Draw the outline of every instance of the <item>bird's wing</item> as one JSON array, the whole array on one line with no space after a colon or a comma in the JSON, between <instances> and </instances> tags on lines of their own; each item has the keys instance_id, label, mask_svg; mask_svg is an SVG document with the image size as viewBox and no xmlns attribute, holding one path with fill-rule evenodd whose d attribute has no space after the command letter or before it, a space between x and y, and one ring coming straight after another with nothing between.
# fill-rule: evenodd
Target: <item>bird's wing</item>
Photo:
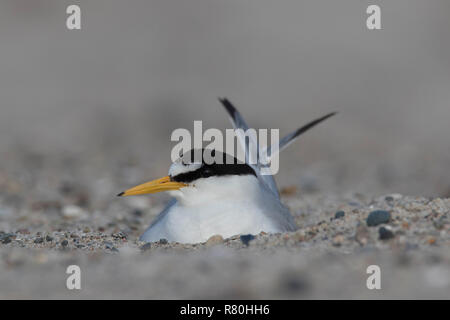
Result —
<instances>
[{"instance_id":1,"label":"bird's wing","mask_svg":"<svg viewBox=\"0 0 450 320\"><path fill-rule=\"evenodd\" d=\"M219 100L225 108L228 113L230 117L230 120L235 130L236 129L242 129L245 133L249 128L249 127L243 117L230 101L226 98L219 98ZM257 165L248 163L254 170L257 174L259 180L279 199L279 193L274 179L272 175L261 175L261 169L259 163ZM238 134L239 141L241 146L246 153L250 151L249 145L250 141L256 148L256 154L260 155L259 151L259 147L257 142L253 140L251 136L248 136L248 141L245 137ZM247 153L246 158L247 160Z\"/></svg>"},{"instance_id":2,"label":"bird's wing","mask_svg":"<svg viewBox=\"0 0 450 320\"><path fill-rule=\"evenodd\" d=\"M170 210L177 202L176 198L172 198L160 214L153 220L151 224L140 237L139 239L140 241L151 242L159 241L162 238L167 238L167 236L160 229L162 228L156 228L156 227L161 220L167 215Z\"/></svg>"},{"instance_id":3,"label":"bird's wing","mask_svg":"<svg viewBox=\"0 0 450 320\"><path fill-rule=\"evenodd\" d=\"M314 120L292 132L280 139L278 146L268 146L267 150L263 150L262 154L266 154L269 159L274 155L284 149L289 145L297 138L301 135L321 122L332 116L338 112L333 112Z\"/></svg>"}]
</instances>

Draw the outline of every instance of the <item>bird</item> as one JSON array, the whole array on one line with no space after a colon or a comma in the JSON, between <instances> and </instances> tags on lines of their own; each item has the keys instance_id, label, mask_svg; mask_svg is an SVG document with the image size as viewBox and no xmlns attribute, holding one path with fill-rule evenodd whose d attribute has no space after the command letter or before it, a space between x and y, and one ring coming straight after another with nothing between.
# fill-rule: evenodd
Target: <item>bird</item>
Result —
<instances>
[{"instance_id":1,"label":"bird","mask_svg":"<svg viewBox=\"0 0 450 320\"><path fill-rule=\"evenodd\" d=\"M170 242L187 243L204 243L211 237L217 235L227 238L239 235L256 235L262 232L271 233L277 233L294 231L298 228L288 208L281 202L280 197L273 175L261 174L261 162L252 163L239 161L231 155L214 150L210 151L214 157L221 157L224 161L211 163L202 157L200 161L194 161L196 152L204 153L206 149L192 149L186 152L171 164L167 176L138 185L119 193L118 196L127 196L148 194L166 191L173 197L167 205L138 239L144 242L155 242L165 239ZM277 148L266 147L265 151L268 159L285 148L299 136L321 122L336 114L332 112L310 122L287 135L280 140ZM249 126L234 105L226 98L218 98L227 112L234 128L248 130ZM241 147L248 146L250 140L240 137ZM226 161L226 157L231 157L231 161Z\"/></svg>"}]
</instances>

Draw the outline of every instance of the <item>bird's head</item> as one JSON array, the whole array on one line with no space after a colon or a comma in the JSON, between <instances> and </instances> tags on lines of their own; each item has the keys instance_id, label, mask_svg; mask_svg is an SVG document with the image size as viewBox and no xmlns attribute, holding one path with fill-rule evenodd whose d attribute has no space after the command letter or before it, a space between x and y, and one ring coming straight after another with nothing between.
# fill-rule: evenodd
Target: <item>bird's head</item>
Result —
<instances>
[{"instance_id":1,"label":"bird's head","mask_svg":"<svg viewBox=\"0 0 450 320\"><path fill-rule=\"evenodd\" d=\"M183 192L191 192L201 187L204 191L214 185L216 186L238 176L251 176L256 177L256 174L252 167L245 163L241 163L235 158L227 154L212 150L204 149L196 149L187 152L173 163L170 168L167 176L141 184L118 194L118 196L123 196L138 195L177 190ZM180 193L173 193L175 196Z\"/></svg>"}]
</instances>

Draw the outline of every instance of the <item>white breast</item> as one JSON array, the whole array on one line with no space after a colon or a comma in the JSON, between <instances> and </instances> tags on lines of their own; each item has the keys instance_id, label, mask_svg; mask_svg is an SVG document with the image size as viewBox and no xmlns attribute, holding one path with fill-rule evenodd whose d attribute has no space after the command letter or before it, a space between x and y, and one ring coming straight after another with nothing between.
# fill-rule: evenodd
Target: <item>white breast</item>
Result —
<instances>
[{"instance_id":1,"label":"white breast","mask_svg":"<svg viewBox=\"0 0 450 320\"><path fill-rule=\"evenodd\" d=\"M272 233L295 230L295 223L289 212L272 193L263 187L254 176L249 175L241 176L231 175L233 176L212 177L196 181L194 186L183 188L171 194L178 200L170 204L157 218L141 237L141 240L149 242L158 241L162 238L172 241L184 243L191 243L204 242L210 237L218 234L225 238L240 234L257 234L263 231Z\"/></svg>"}]
</instances>

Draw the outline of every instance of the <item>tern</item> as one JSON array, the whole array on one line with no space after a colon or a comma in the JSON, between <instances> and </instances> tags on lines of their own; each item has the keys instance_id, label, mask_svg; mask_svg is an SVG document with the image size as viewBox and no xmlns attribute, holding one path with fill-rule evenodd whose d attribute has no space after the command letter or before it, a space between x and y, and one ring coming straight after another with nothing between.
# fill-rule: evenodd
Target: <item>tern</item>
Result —
<instances>
[{"instance_id":1,"label":"tern","mask_svg":"<svg viewBox=\"0 0 450 320\"><path fill-rule=\"evenodd\" d=\"M217 163L186 161L186 157L192 160L195 150L191 150L172 163L167 176L142 184L122 192L118 196L138 195L168 191L173 198L141 236L140 240L146 242L154 242L164 239L172 242L187 243L199 243L207 241L211 236L218 235L227 238L241 234L277 233L297 230L297 226L293 217L286 206L282 204L275 181L272 175L262 175L260 164L250 164L237 161ZM270 146L265 150L268 158L281 151L303 133L337 113L333 112L310 122L280 139L278 147L272 150ZM248 130L249 127L242 116L229 100L225 98L218 98L228 113L234 129ZM241 147L248 151L248 139L240 140ZM224 160L227 155L223 154Z\"/></svg>"}]
</instances>

